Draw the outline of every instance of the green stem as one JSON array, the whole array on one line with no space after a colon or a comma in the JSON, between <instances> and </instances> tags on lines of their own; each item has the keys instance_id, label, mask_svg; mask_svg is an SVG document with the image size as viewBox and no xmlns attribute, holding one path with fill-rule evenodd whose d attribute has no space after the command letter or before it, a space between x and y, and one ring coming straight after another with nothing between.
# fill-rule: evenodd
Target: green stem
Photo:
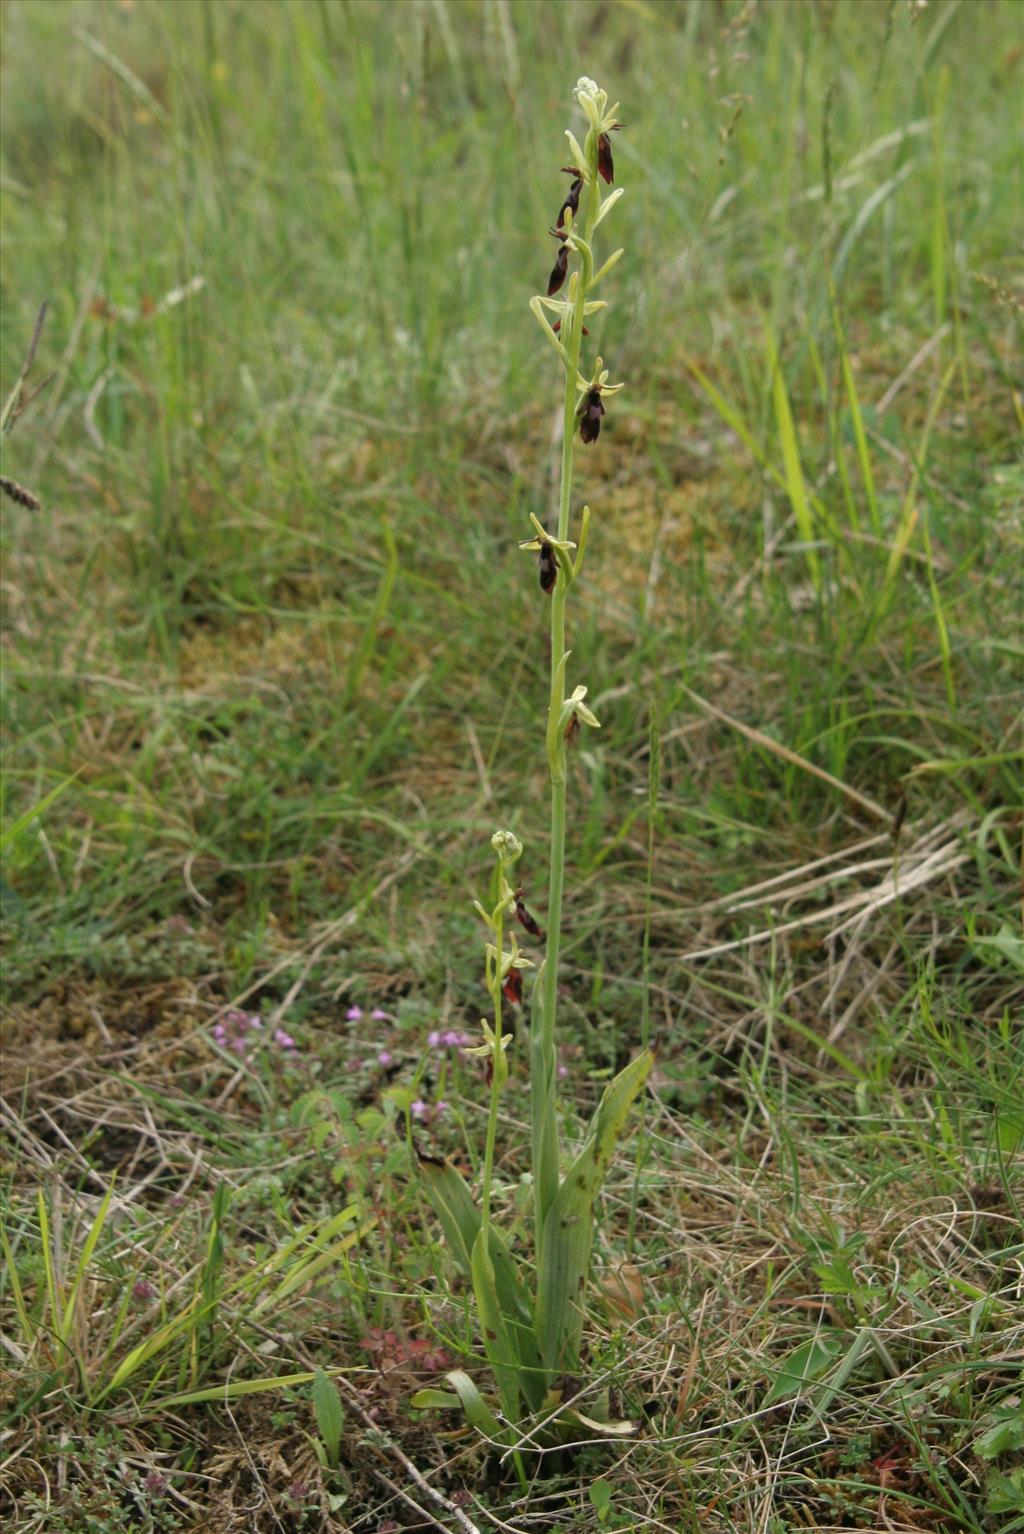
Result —
<instances>
[{"instance_id":1,"label":"green stem","mask_svg":"<svg viewBox=\"0 0 1024 1534\"><path fill-rule=\"evenodd\" d=\"M558 724L563 702L564 679L559 666L565 651L565 612L568 582L560 568L551 599L551 672L548 730L550 768L552 784L547 936L543 971L539 1037L536 1015L533 1020L531 1087L533 1171L535 1194L535 1242L538 1264L543 1244L544 1223L559 1186L559 1160L555 1086L557 1075L556 1024L559 949L563 898L567 799L565 742ZM581 254L570 332L567 341L568 364L566 375L557 538L563 542L569 535L577 396L576 381L579 370L586 292L592 272L590 259ZM596 136L591 130L585 144L589 173L586 185L582 226L583 238L589 246L599 206Z\"/></svg>"},{"instance_id":2,"label":"green stem","mask_svg":"<svg viewBox=\"0 0 1024 1534\"><path fill-rule=\"evenodd\" d=\"M498 956L494 970L493 997L495 1017L494 1030L497 1043L492 1061L490 1102L485 1145L481 1213L481 1230L484 1251L489 1258L489 1235L491 1211L491 1195L499 1100L503 1074L501 961L502 963L504 914L503 907L498 916L495 934L495 944ZM504 881L504 864L499 861L498 870L499 893Z\"/></svg>"}]
</instances>

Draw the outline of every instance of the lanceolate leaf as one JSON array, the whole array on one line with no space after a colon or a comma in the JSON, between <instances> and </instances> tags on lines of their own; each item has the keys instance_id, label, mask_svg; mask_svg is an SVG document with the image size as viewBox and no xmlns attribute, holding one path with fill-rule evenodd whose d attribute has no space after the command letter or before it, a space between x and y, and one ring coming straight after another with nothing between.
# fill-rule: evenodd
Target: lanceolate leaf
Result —
<instances>
[{"instance_id":1,"label":"lanceolate leaf","mask_svg":"<svg viewBox=\"0 0 1024 1534\"><path fill-rule=\"evenodd\" d=\"M547 1388L547 1381L533 1327L533 1309L530 1296L517 1271L515 1262L501 1234L492 1227L489 1236L489 1253L499 1309L505 1325L506 1344L521 1373L520 1388L533 1410L540 1410ZM477 1290L472 1258L481 1224L480 1215L465 1180L452 1164L422 1161L420 1169L429 1196L440 1221L449 1245L468 1282Z\"/></svg>"},{"instance_id":2,"label":"lanceolate leaf","mask_svg":"<svg viewBox=\"0 0 1024 1534\"><path fill-rule=\"evenodd\" d=\"M481 1227L474 1244L471 1262L474 1289L486 1353L494 1374L503 1411L507 1422L514 1428L521 1418L520 1376L518 1352L513 1325L507 1324L499 1302L495 1269L489 1251L489 1241Z\"/></svg>"},{"instance_id":3,"label":"lanceolate leaf","mask_svg":"<svg viewBox=\"0 0 1024 1534\"><path fill-rule=\"evenodd\" d=\"M819 1378L833 1365L842 1349L840 1343L833 1338L816 1336L798 1347L784 1360L776 1374L774 1382L762 1404L764 1409L799 1393L803 1386Z\"/></svg>"},{"instance_id":4,"label":"lanceolate leaf","mask_svg":"<svg viewBox=\"0 0 1024 1534\"><path fill-rule=\"evenodd\" d=\"M478 1388L468 1374L460 1370L455 1370L448 1373L445 1377L457 1394L467 1419L483 1436L495 1443L501 1443L503 1439L502 1427L486 1403Z\"/></svg>"},{"instance_id":5,"label":"lanceolate leaf","mask_svg":"<svg viewBox=\"0 0 1024 1534\"><path fill-rule=\"evenodd\" d=\"M344 1413L337 1385L323 1369L318 1367L315 1372L312 1394L316 1424L326 1452L328 1466L337 1466L344 1421Z\"/></svg>"},{"instance_id":6,"label":"lanceolate leaf","mask_svg":"<svg viewBox=\"0 0 1024 1534\"><path fill-rule=\"evenodd\" d=\"M553 1371L574 1370L578 1367L584 1296L592 1243L594 1199L607 1173L615 1146L625 1126L630 1109L642 1089L653 1064L653 1055L646 1050L616 1076L606 1089L592 1121L585 1144L562 1183L547 1216L541 1260L536 1311L536 1328L543 1362Z\"/></svg>"},{"instance_id":7,"label":"lanceolate leaf","mask_svg":"<svg viewBox=\"0 0 1024 1534\"><path fill-rule=\"evenodd\" d=\"M452 1164L422 1160L419 1167L428 1195L441 1223L447 1241L458 1264L468 1281L472 1282L471 1253L480 1225L480 1216L464 1178Z\"/></svg>"},{"instance_id":8,"label":"lanceolate leaf","mask_svg":"<svg viewBox=\"0 0 1024 1534\"><path fill-rule=\"evenodd\" d=\"M415 1393L410 1399L410 1405L416 1409L457 1409L461 1407L460 1399L456 1394L433 1388L425 1388Z\"/></svg>"}]
</instances>

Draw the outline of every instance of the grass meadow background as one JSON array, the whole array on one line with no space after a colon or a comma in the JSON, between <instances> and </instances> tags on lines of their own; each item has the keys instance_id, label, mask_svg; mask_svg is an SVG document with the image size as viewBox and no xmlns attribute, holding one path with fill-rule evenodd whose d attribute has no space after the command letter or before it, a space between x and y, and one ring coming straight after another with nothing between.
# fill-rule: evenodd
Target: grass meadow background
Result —
<instances>
[{"instance_id":1,"label":"grass meadow background","mask_svg":"<svg viewBox=\"0 0 1024 1534\"><path fill-rule=\"evenodd\" d=\"M708 0L6 0L2 15L2 394L15 387L40 303L49 305L28 388L45 383L4 440L4 473L40 497L41 511L5 500L3 518L3 1511L11 1531L640 1530L759 1534L874 1529L980 1534L1023 1529L1021 746L1021 99L1024 9L998 0L712 2ZM573 760L563 995L564 1133L576 1139L603 1083L650 1026L659 1065L606 1191L581 1409L601 1386L636 1431L541 1467L528 1499L462 1419L408 1404L456 1364L486 1383L470 1304L418 1189L407 1135L475 1170L486 1105L480 1070L436 1034L475 1028L485 992L471 899L485 887L496 826L523 838L526 898L544 923L548 611L522 540L555 499L561 376L526 307L547 281L573 83L585 72L622 102L612 240L626 247L589 342L626 386L577 472L595 521L569 642L601 723ZM512 1228L528 1206L525 1052L515 1047L499 1145L501 1220ZM261 1021L238 1054L234 1008Z\"/></svg>"}]
</instances>

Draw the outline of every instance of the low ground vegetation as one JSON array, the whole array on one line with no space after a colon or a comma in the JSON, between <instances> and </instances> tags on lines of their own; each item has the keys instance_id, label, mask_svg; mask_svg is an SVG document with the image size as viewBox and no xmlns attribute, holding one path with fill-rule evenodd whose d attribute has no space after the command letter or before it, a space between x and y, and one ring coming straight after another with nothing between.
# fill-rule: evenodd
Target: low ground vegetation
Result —
<instances>
[{"instance_id":1,"label":"low ground vegetation","mask_svg":"<svg viewBox=\"0 0 1024 1534\"><path fill-rule=\"evenodd\" d=\"M3 11L3 391L15 385L42 299L49 307L2 472L42 504L4 501L3 1511L9 1529L71 1533L352 1530L968 1531L1024 1529L1021 1288L1023 958L1019 913L1021 598L1019 96L1024 40L1015 4L418 3L9 3ZM554 405L528 304L552 261L542 231L565 188L550 168L572 82L586 71L622 100L617 301L593 341L629 382L581 465L580 498L601 496L572 638L602 725L574 754L559 1063L563 1143L576 1143L605 1083L650 1034L658 1063L605 1188L579 1409L601 1393L634 1431L536 1464L530 1491L457 1415L410 1405L457 1367L488 1384L472 1304L416 1179L414 1146L477 1175L488 1100L483 1066L463 1051L484 1006L472 897L486 886L495 826L516 829L530 906L545 920L547 612L521 541L557 493ZM527 1067L517 1039L500 1117L493 1198L505 1230L529 1229Z\"/></svg>"}]
</instances>

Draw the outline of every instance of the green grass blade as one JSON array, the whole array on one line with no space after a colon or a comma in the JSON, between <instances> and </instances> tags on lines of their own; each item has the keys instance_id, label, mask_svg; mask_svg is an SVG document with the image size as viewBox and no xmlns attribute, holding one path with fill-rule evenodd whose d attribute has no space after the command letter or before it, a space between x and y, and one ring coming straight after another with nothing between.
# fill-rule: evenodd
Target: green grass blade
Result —
<instances>
[{"instance_id":1,"label":"green grass blade","mask_svg":"<svg viewBox=\"0 0 1024 1534\"><path fill-rule=\"evenodd\" d=\"M262 1314L269 1308L277 1306L298 1289L316 1277L366 1236L379 1223L377 1217L373 1216L360 1224L357 1228L315 1255L296 1264L273 1291L262 1298L252 1309L251 1314L254 1318Z\"/></svg>"},{"instance_id":2,"label":"green grass blade","mask_svg":"<svg viewBox=\"0 0 1024 1534\"><path fill-rule=\"evenodd\" d=\"M955 711L957 705L951 646L948 627L936 576L932 549L928 514L927 510L921 520L923 545L927 563L926 568L930 595L942 659L947 698L951 712Z\"/></svg>"},{"instance_id":3,"label":"green grass blade","mask_svg":"<svg viewBox=\"0 0 1024 1534\"><path fill-rule=\"evenodd\" d=\"M691 362L690 366L694 375L719 415L741 440L758 463L764 467L764 456L755 438L748 428L738 410L732 404L710 380L697 365Z\"/></svg>"},{"instance_id":4,"label":"green grass blade","mask_svg":"<svg viewBox=\"0 0 1024 1534\"><path fill-rule=\"evenodd\" d=\"M768 459L736 408L710 381L698 366L691 362L690 369L721 417L747 447L755 461L767 477L782 490L789 492L789 484L786 474L780 471ZM817 495L807 487L801 476L804 497L808 507L825 523L829 520L825 505ZM788 398L785 405L788 410Z\"/></svg>"},{"instance_id":5,"label":"green grass blade","mask_svg":"<svg viewBox=\"0 0 1024 1534\"><path fill-rule=\"evenodd\" d=\"M800 458L799 447L795 426L778 356L773 343L769 343L772 396L783 458L786 490L795 516L800 538L806 544L813 542L814 532L810 505ZM821 568L816 549L808 548L806 552L808 564L816 590L821 590Z\"/></svg>"},{"instance_id":6,"label":"green grass blade","mask_svg":"<svg viewBox=\"0 0 1024 1534\"><path fill-rule=\"evenodd\" d=\"M63 1341L60 1323L60 1307L58 1297L58 1281L54 1264L50 1233L49 1216L44 1193L40 1188L37 1199L40 1228L40 1240L48 1304L53 1332L56 1339Z\"/></svg>"},{"instance_id":7,"label":"green grass blade","mask_svg":"<svg viewBox=\"0 0 1024 1534\"><path fill-rule=\"evenodd\" d=\"M130 1351L122 1360L105 1387L96 1398L97 1402L114 1392L129 1380L143 1364L169 1346L184 1332L194 1327L216 1304L216 1300L206 1306L200 1305L198 1292L193 1297L183 1311Z\"/></svg>"},{"instance_id":8,"label":"green grass blade","mask_svg":"<svg viewBox=\"0 0 1024 1534\"><path fill-rule=\"evenodd\" d=\"M375 645L379 627L388 609L399 563L397 544L391 527L385 522L381 528L385 544L385 564L373 606L365 622L359 643L353 655L347 676L343 706L347 706L355 696Z\"/></svg>"},{"instance_id":9,"label":"green grass blade","mask_svg":"<svg viewBox=\"0 0 1024 1534\"><path fill-rule=\"evenodd\" d=\"M910 481L902 506L899 521L891 547L881 591L876 609L868 629L866 644L872 640L879 624L888 612L892 599L894 588L918 521L918 489L925 467L929 442L934 424L957 367L955 357L945 371L928 411L919 442Z\"/></svg>"},{"instance_id":10,"label":"green grass blade","mask_svg":"<svg viewBox=\"0 0 1024 1534\"><path fill-rule=\"evenodd\" d=\"M62 796L79 775L79 770L68 776L41 799L31 806L10 825L0 833L0 851L4 851L11 844L17 841L34 819L47 810L56 800Z\"/></svg>"},{"instance_id":11,"label":"green grass blade","mask_svg":"<svg viewBox=\"0 0 1024 1534\"><path fill-rule=\"evenodd\" d=\"M176 1393L150 1402L146 1414L153 1414L186 1405L228 1401L252 1395L268 1393L273 1391L290 1389L313 1382L316 1377L316 1371L308 1371L254 1380L232 1381L220 1385Z\"/></svg>"},{"instance_id":12,"label":"green grass blade","mask_svg":"<svg viewBox=\"0 0 1024 1534\"><path fill-rule=\"evenodd\" d=\"M61 1339L66 1339L70 1332L78 1295L107 1218L114 1187L112 1180L98 1210L83 1246L67 1296L62 1319Z\"/></svg>"},{"instance_id":13,"label":"green grass blade","mask_svg":"<svg viewBox=\"0 0 1024 1534\"><path fill-rule=\"evenodd\" d=\"M832 301L833 324L840 356L843 381L852 425L859 468L867 499L872 530L876 537L882 537L882 528L870 451L846 337L834 290L830 282L830 294ZM841 455L842 447L840 442L837 450Z\"/></svg>"},{"instance_id":14,"label":"green grass blade","mask_svg":"<svg viewBox=\"0 0 1024 1534\"><path fill-rule=\"evenodd\" d=\"M0 1224L0 1252L2 1252L5 1276L9 1278L13 1302L21 1325L26 1347L32 1348L37 1334L37 1329L32 1321L27 1308L17 1269L15 1257L7 1232L5 1224Z\"/></svg>"}]
</instances>

